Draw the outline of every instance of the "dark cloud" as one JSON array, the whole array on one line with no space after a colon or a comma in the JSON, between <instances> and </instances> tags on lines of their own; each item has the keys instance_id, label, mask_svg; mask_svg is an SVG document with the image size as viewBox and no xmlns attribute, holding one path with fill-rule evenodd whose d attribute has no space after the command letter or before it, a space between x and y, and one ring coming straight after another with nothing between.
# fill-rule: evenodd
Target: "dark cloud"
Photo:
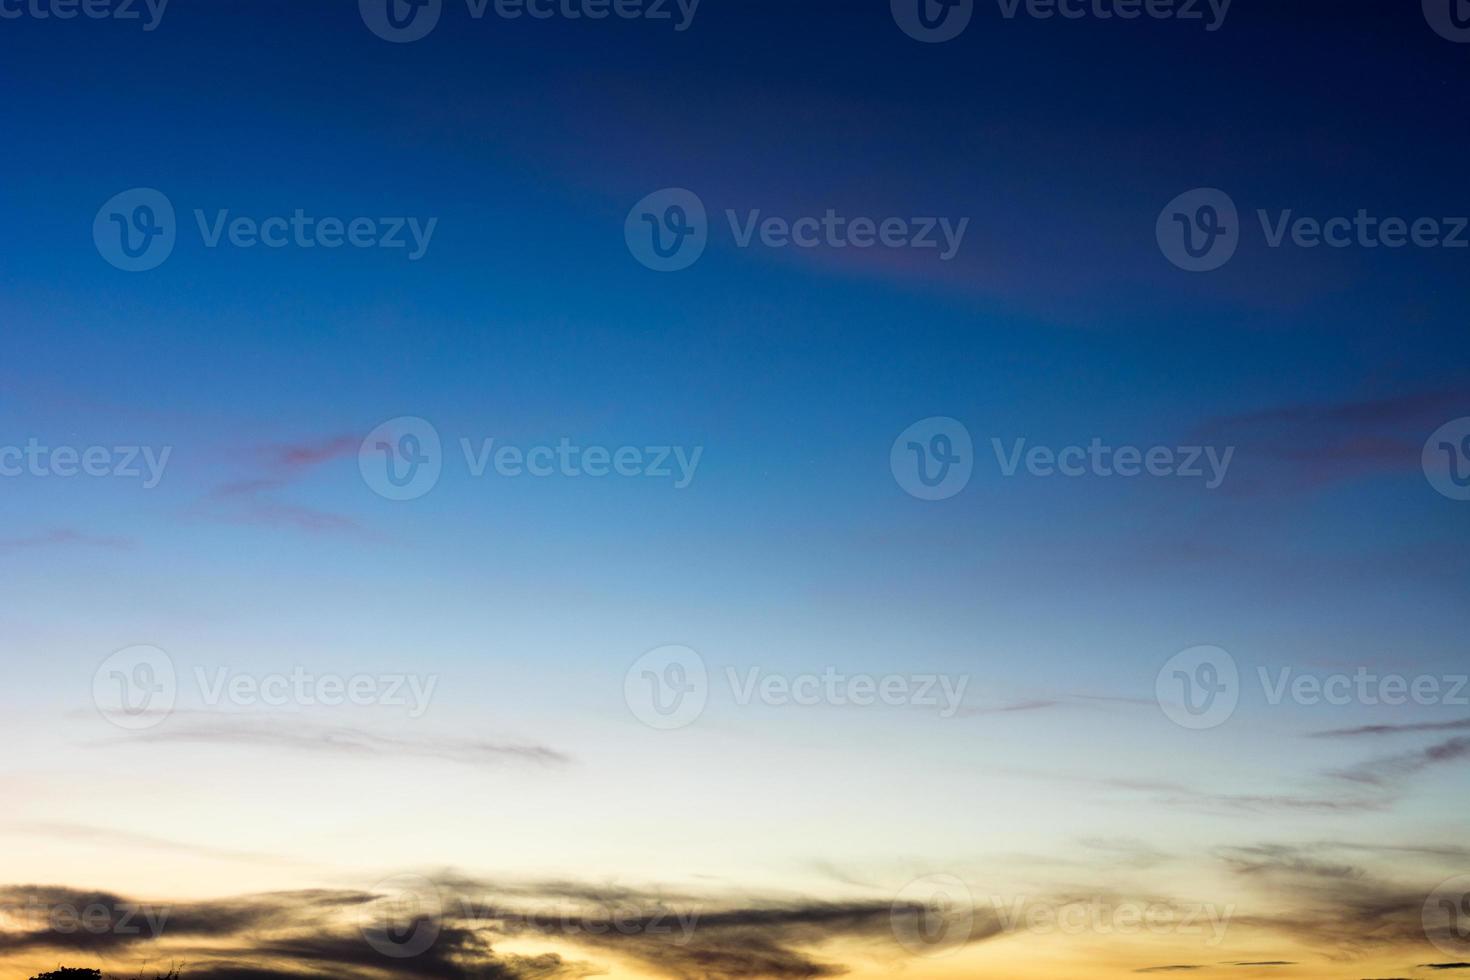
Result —
<instances>
[{"instance_id":1,"label":"dark cloud","mask_svg":"<svg viewBox=\"0 0 1470 980\"><path fill-rule=\"evenodd\" d=\"M1423 946L1427 940L1422 917L1424 904L1432 886L1413 886L1381 878L1350 862L1333 860L1318 847L1303 849L1285 844L1222 849L1218 855L1235 874L1249 881L1281 911L1236 915L1235 925L1264 928L1282 932L1334 959L1350 959L1374 949Z\"/></svg>"},{"instance_id":2,"label":"dark cloud","mask_svg":"<svg viewBox=\"0 0 1470 980\"><path fill-rule=\"evenodd\" d=\"M1344 813L1386 811L1402 797L1404 781L1426 770L1470 758L1470 737L1457 737L1417 751L1372 759L1343 768L1320 773L1315 793L1229 793L1207 790L1171 781L1137 778L1045 774L1016 770L1017 775L1086 784L1102 788L1151 795L1160 806L1193 807L1219 812L1263 812Z\"/></svg>"},{"instance_id":3,"label":"dark cloud","mask_svg":"<svg viewBox=\"0 0 1470 980\"><path fill-rule=\"evenodd\" d=\"M1457 737L1420 750L1361 763L1346 769L1334 771L1330 774L1348 781L1376 786L1383 786L1419 773L1430 768L1459 761L1470 757L1470 737Z\"/></svg>"},{"instance_id":4,"label":"dark cloud","mask_svg":"<svg viewBox=\"0 0 1470 980\"><path fill-rule=\"evenodd\" d=\"M637 960L659 973L678 978L721 980L750 977L792 978L837 976L847 971L842 965L825 961L812 951L835 939L893 940L896 918L928 914L917 906L896 906L890 901L847 902L751 903L736 907L708 906L690 910L684 917L672 910L645 911L649 906L662 903L663 897L623 895L613 909L582 917L543 914L498 916L496 926L510 933L555 936ZM997 918L989 914L976 916L966 940L974 942L989 938L1001 932Z\"/></svg>"},{"instance_id":5,"label":"dark cloud","mask_svg":"<svg viewBox=\"0 0 1470 980\"><path fill-rule=\"evenodd\" d=\"M1343 729L1328 730L1312 733L1310 737L1321 738L1339 738L1392 735L1409 733L1436 732L1470 729L1470 718L1450 721L1403 724L1382 724Z\"/></svg>"},{"instance_id":6,"label":"dark cloud","mask_svg":"<svg viewBox=\"0 0 1470 980\"><path fill-rule=\"evenodd\" d=\"M503 939L554 941L592 957L631 960L660 975L691 980L830 977L846 973L846 967L823 956L820 948L837 940L887 941L896 957L904 954L893 934L896 916L928 914L917 906L895 906L889 901L847 902L755 901L669 906L667 894L625 887L606 889L566 882L504 886L446 875L437 880L420 879L409 893L326 890L263 894L218 901L173 904L162 908L162 930L131 932L116 928L122 913L135 905L116 895L36 886L0 889L0 905L103 907L94 930L78 936L37 920L21 930L0 933L0 954L46 949L119 961L170 958L187 963L188 980L361 980L389 977L399 980L564 980L595 975L603 968L549 951L530 956L501 953L494 945ZM1001 931L993 916L983 916L966 939L974 942Z\"/></svg>"}]
</instances>

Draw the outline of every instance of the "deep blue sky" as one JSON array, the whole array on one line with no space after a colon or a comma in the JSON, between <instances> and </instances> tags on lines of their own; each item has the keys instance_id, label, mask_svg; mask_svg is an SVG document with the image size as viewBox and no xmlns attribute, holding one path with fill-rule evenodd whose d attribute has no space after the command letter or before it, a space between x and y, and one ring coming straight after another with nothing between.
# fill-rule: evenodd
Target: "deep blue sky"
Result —
<instances>
[{"instance_id":1,"label":"deep blue sky","mask_svg":"<svg viewBox=\"0 0 1470 980\"><path fill-rule=\"evenodd\" d=\"M1456 533L1408 457L1390 488L1379 473L1302 472L1266 457L1307 440L1347 440L1333 407L1386 400L1392 436L1411 446L1448 418L1467 377L1464 252L1264 249L1257 234L1221 272L1183 275L1158 254L1152 223L1163 203L1191 186L1225 187L1248 216L1257 206L1311 214L1452 215L1470 212L1464 177L1470 50L1435 36L1414 5L1237 2L1220 32L1178 22L1006 21L983 3L967 34L945 45L918 45L896 30L885 3L705 4L687 33L664 24L473 21L452 1L437 32L418 44L389 45L366 31L353 3L176 3L156 32L120 23L7 21L0 36L11 93L0 109L7 144L0 200L15 230L6 247L4 405L28 433L129 426L218 450L197 477L257 443L323 440L402 414L423 415L454 435L703 442L712 478L684 521L717 538L743 539L751 526L842 537L856 522L878 535L1017 536L1015 561L1044 563L1057 549L1137 535L1264 536L1260 547L1328 560L1348 548L1414 550ZM901 511L881 462L895 432L924 415L953 414L987 439L1183 441L1244 414L1296 407L1242 449L1236 497L1204 500L1157 487L977 486L946 513ZM956 262L853 262L730 248L726 235L693 270L660 277L633 263L621 239L623 214L643 194L673 184L697 189L712 209L970 216L970 236ZM91 215L111 194L136 185L164 189L189 227L192 207L243 214L412 214L440 218L431 253L418 264L376 252L206 251L191 233L159 271L126 276L99 261L89 238ZM1308 513L1287 542L1278 523ZM348 485L333 506L357 507ZM983 516L1010 503L997 528Z\"/></svg>"},{"instance_id":2,"label":"deep blue sky","mask_svg":"<svg viewBox=\"0 0 1470 980\"><path fill-rule=\"evenodd\" d=\"M323 440L401 414L424 415L454 436L705 443L711 479L682 521L719 540L746 540L750 528L803 529L821 552L851 548L854 521L882 538L919 532L977 545L1016 535L1009 561L1043 564L1070 546L1172 551L1181 534L1217 542L1262 537L1250 550L1327 561L1347 550L1411 550L1456 533L1408 457L1396 484L1295 471L1261 456L1307 440L1346 440L1333 406L1429 398L1431 406L1389 419L1408 446L1443 420L1467 379L1464 252L1264 249L1257 235L1223 271L1187 276L1164 261L1153 239L1154 215L1173 195L1197 185L1227 188L1247 216L1258 206L1310 214L1451 215L1470 212L1463 176L1470 50L1435 36L1412 4L1235 4L1222 31L1176 22L1006 21L983 3L966 35L945 45L918 45L896 30L885 3L703 4L691 31L643 22L473 21L452 1L437 32L418 44L389 45L367 32L353 3L174 3L157 32L119 23L7 21L0 38L12 92L0 110L8 147L0 200L19 234L5 247L6 409L42 433L124 425L216 448L197 479L257 443ZM1237 499L1203 499L1166 488L980 484L944 513L903 511L880 461L897 430L927 414L959 416L978 439L1185 441L1233 416L1292 407L1307 413L1274 421L1241 453ZM689 272L655 276L630 260L620 230L631 202L665 185L695 188L714 211L970 216L970 236L955 263L860 263L730 248L727 235ZM100 262L88 237L101 201L134 185L164 189L189 227L192 207L243 214L422 215L441 219L430 254L417 264L377 252L205 251L191 232L159 271L127 276ZM350 486L320 491L327 509L358 506ZM865 557L903 563L905 551L886 542ZM1211 565L1211 577L1258 574ZM678 509L648 519L679 525Z\"/></svg>"}]
</instances>

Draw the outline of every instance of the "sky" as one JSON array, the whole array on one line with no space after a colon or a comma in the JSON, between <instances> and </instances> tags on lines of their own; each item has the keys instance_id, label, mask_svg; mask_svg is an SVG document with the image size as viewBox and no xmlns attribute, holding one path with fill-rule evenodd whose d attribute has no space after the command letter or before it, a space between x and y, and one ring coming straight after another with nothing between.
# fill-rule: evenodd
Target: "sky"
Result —
<instances>
[{"instance_id":1,"label":"sky","mask_svg":"<svg viewBox=\"0 0 1470 980\"><path fill-rule=\"evenodd\" d=\"M1470 657L1470 343L1468 339L1470 12L1449 2L861 2L350 0L0 0L0 212L13 232L0 241L0 647L5 661L0 980L73 965L133 978L184 963L186 980L856 977L1428 977L1470 972Z\"/></svg>"}]
</instances>

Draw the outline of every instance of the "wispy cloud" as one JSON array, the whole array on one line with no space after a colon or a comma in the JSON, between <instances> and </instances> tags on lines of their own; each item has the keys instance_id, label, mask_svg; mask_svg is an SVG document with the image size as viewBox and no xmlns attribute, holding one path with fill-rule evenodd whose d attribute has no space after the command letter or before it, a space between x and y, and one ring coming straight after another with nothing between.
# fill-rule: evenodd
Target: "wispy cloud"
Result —
<instances>
[{"instance_id":1,"label":"wispy cloud","mask_svg":"<svg viewBox=\"0 0 1470 980\"><path fill-rule=\"evenodd\" d=\"M1463 760L1470 759L1470 737L1459 737L1442 742L1420 750L1369 761L1344 769L1333 771L1329 774L1348 781L1379 786L1386 785L1396 780L1412 776L1430 768Z\"/></svg>"},{"instance_id":2,"label":"wispy cloud","mask_svg":"<svg viewBox=\"0 0 1470 980\"><path fill-rule=\"evenodd\" d=\"M987 705L970 706L959 709L956 717L975 717L1034 712L1057 708L1078 707L1106 704L1153 707L1155 702L1146 699L1119 696L1067 693L1018 700Z\"/></svg>"},{"instance_id":3,"label":"wispy cloud","mask_svg":"<svg viewBox=\"0 0 1470 980\"><path fill-rule=\"evenodd\" d=\"M259 446L244 453L254 472L220 484L207 494L193 513L209 520L225 524L297 530L313 533L349 533L361 531L360 525L349 517L296 503L283 501L277 498L319 467L352 456L361 442L356 436L342 434L317 440Z\"/></svg>"},{"instance_id":4,"label":"wispy cloud","mask_svg":"<svg viewBox=\"0 0 1470 980\"><path fill-rule=\"evenodd\" d=\"M201 858L260 864L295 866L304 863L289 858L258 852L194 844L136 832L94 825L59 822L28 821L12 823L0 826L0 830L21 835L99 846L136 848L185 854Z\"/></svg>"},{"instance_id":5,"label":"wispy cloud","mask_svg":"<svg viewBox=\"0 0 1470 980\"><path fill-rule=\"evenodd\" d=\"M90 534L69 528L59 528L38 534L16 537L0 537L0 554L11 553L27 550L68 546L128 550L134 547L134 542L128 538Z\"/></svg>"},{"instance_id":6,"label":"wispy cloud","mask_svg":"<svg viewBox=\"0 0 1470 980\"><path fill-rule=\"evenodd\" d=\"M266 447L263 452L271 465L287 470L307 469L337 459L348 458L356 453L361 441L359 437L343 434L312 442L290 443Z\"/></svg>"},{"instance_id":7,"label":"wispy cloud","mask_svg":"<svg viewBox=\"0 0 1470 980\"><path fill-rule=\"evenodd\" d=\"M293 717L288 726L277 721L267 722L245 717L219 716L201 711L177 716L161 728L130 734L127 738L102 744L198 744L275 749L291 752L314 752L377 758L392 756L436 759L479 767L503 765L512 762L551 766L571 764L571 757L548 747L532 743L501 742L453 737L419 736L413 737L375 732L347 726L317 726Z\"/></svg>"},{"instance_id":8,"label":"wispy cloud","mask_svg":"<svg viewBox=\"0 0 1470 980\"><path fill-rule=\"evenodd\" d=\"M1235 924L1281 931L1335 959L1353 959L1369 951L1396 947L1421 948L1426 942L1422 911L1433 884L1408 885L1379 877L1352 863L1331 860L1332 855L1285 845L1261 845L1226 849L1221 852L1224 862L1237 876L1271 898L1272 911L1236 916Z\"/></svg>"},{"instance_id":9,"label":"wispy cloud","mask_svg":"<svg viewBox=\"0 0 1470 980\"><path fill-rule=\"evenodd\" d=\"M1239 491L1298 490L1374 474L1418 471L1424 438L1438 426L1470 408L1470 387L1462 386L1327 403L1288 405L1254 412L1212 418L1199 427L1199 435L1208 441L1225 442L1240 447L1230 489Z\"/></svg>"},{"instance_id":10,"label":"wispy cloud","mask_svg":"<svg viewBox=\"0 0 1470 980\"><path fill-rule=\"evenodd\" d=\"M1171 781L1115 777L1052 775L1037 777L1090 785L1099 788L1148 795L1156 805L1171 807L1190 807L1226 813L1296 812L1309 813L1343 813L1380 811L1388 808L1395 799L1390 795L1368 789L1349 794L1340 792L1314 795L1291 793L1235 793L1206 790ZM1018 775L1037 775L1018 771Z\"/></svg>"},{"instance_id":11,"label":"wispy cloud","mask_svg":"<svg viewBox=\"0 0 1470 980\"><path fill-rule=\"evenodd\" d=\"M1396 724L1383 724L1328 730L1311 733L1311 738L1344 738L1366 736L1380 736L1413 733L1438 732L1470 729L1470 718L1450 721Z\"/></svg>"}]
</instances>

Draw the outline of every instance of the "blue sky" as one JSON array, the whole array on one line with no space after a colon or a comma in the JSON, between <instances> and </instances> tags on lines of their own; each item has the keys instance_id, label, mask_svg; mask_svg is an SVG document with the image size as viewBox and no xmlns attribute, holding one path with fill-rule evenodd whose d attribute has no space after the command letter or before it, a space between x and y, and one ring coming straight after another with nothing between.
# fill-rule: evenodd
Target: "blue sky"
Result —
<instances>
[{"instance_id":1,"label":"blue sky","mask_svg":"<svg viewBox=\"0 0 1470 980\"><path fill-rule=\"evenodd\" d=\"M1097 874L1097 842L1145 839L1165 853L1133 887L1237 893L1226 848L1454 841L1465 802L1463 760L1366 779L1355 767L1453 741L1455 730L1309 739L1322 730L1459 722L1463 707L1267 704L1255 670L1463 672L1470 505L1434 492L1419 459L1430 432L1470 413L1465 249L1268 248L1255 212L1453 218L1470 212L1464 179L1470 47L1436 37L1414 5L1237 3L1219 32L1177 22L1009 21L985 4L964 36L933 46L903 36L885 3L703 4L689 31L649 22L474 21L454 2L424 41L390 45L366 30L353 3L175 3L154 32L115 21L1 20L4 254L0 293L0 445L170 447L164 480L0 478L0 630L14 664L10 772L25 802L0 834L25 853L18 880L204 900L288 888L359 887L403 869L711 885L719 903L890 897L920 873L999 881ZM186 696L158 739L129 741L90 711L91 675L110 653L140 643L167 650L186 679L201 670L434 673L443 686L424 722L375 709L244 718L308 735L282 745L229 725ZM693 647L713 669L966 674L973 711L945 720L920 711L741 706L719 688L701 722L677 734L645 729L622 702L628 665L666 643ZM830 207L850 216L969 218L961 253L737 248L723 215L820 215ZM1004 476L991 441L1065 448L1098 438L1112 445L1235 447L1226 480ZM701 447L693 480L471 477L459 444ZM428 250L204 247L195 212L437 220ZM1154 705L1156 673L1176 653L1204 643L1230 650L1247 680L1235 718L1212 732L1179 729ZM1192 275L1170 265L1154 236L1160 208L1191 187L1223 188L1240 208L1243 241L1224 269ZM640 266L623 237L630 207L667 186L693 189L712 216L710 248L691 269L663 275ZM156 270L128 274L103 261L90 234L103 202L136 186L162 190L179 217L177 248ZM444 477L427 497L386 501L359 475L358 447L375 426L405 416L427 419L444 440ZM935 415L958 419L974 438L974 476L959 495L931 503L906 493L888 463L898 433ZM1333 930L1282 928L1227 955L1293 959L1297 976L1326 976ZM440 746L442 757L390 750L377 768L308 745L317 725ZM570 763L468 770L463 739L544 746ZM973 959L913 976L1023 975L977 942ZM1396 934L1362 968L1409 969L1426 956ZM1157 967L1164 952L1107 949L1109 969ZM1410 891L1470 870L1432 854ZM619 976L645 976L648 960L599 949ZM1362 857L1364 876L1398 880L1392 852ZM69 788L81 780L120 802L107 814ZM102 861L54 828L91 827ZM884 974L849 948L840 935L831 959ZM291 859L280 866L231 858L240 849Z\"/></svg>"}]
</instances>

